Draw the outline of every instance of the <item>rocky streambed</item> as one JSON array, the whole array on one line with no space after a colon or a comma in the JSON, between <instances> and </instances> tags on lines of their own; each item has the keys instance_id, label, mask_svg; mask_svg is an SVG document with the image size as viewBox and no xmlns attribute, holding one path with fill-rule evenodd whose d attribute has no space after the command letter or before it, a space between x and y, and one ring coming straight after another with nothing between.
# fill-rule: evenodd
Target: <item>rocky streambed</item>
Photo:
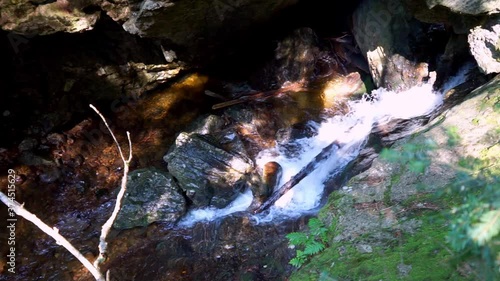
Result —
<instances>
[{"instance_id":1,"label":"rocky streambed","mask_svg":"<svg viewBox=\"0 0 500 281\"><path fill-rule=\"evenodd\" d=\"M260 46L251 43L263 29L240 26L229 32L213 34L221 25L229 26L242 16L238 12L249 5L219 6L207 17L201 4L191 15L195 21L208 23L207 30L169 16L174 23L161 20L171 13L182 13L186 6L121 4L71 5L58 3L26 4L16 10L23 20L5 12L14 8L12 3L2 11L3 29L22 33L2 33L5 60L9 68L4 69L0 85L12 94L2 97L2 130L7 133L0 143L0 168L16 170L16 198L50 225L54 226L91 260L96 257L100 227L111 212L122 172L116 149L100 120L87 109L87 103L93 103L105 113L122 144L126 144L124 130L131 130L134 154L124 206L110 236L110 254L104 268L110 269L112 280L286 280L294 268L288 263L294 252L288 245L284 235L304 228L307 218L318 210L259 224L250 211L263 203L277 186L280 167L274 166L268 174L258 162L259 153L277 146L285 148L288 157L300 157L301 149L294 141L319 135L316 125L333 116L350 116L353 102L375 98L361 95L380 86L399 93L434 82L435 89L445 89L447 80L467 61L473 64L471 74L463 85L446 92L444 103L439 109L413 119L402 118L374 124L365 147L343 172L335 173L325 185L323 194L344 187L347 199L354 195L353 204L332 200L336 203L367 211L359 221L356 214L346 209L340 222L347 232L335 238L335 243L347 243L360 224L363 229L373 224L370 211L385 209L387 185L374 193L353 187L357 177L346 184L347 180L368 168L380 149L408 135L463 99L469 92L488 81L497 70L493 59L499 51L487 54L498 27L498 7L493 6L482 12L470 12L470 7L451 7L444 1L430 5L420 1L362 1L354 12L352 33L343 20L338 26L344 29L325 32L325 21L303 20L291 25L298 11L318 11L323 5L298 3L297 10L282 14L277 13L295 1L275 1L269 6L256 5L245 12L263 9L268 12L248 17L253 27L270 18L285 23L265 35L273 39ZM1 245L0 280L91 280L91 275L68 253L28 222L20 219L16 226L16 275L7 275L6 242ZM207 221L194 220L188 225L180 223L195 210L228 208L247 189L256 197L237 212ZM379 242L355 240L355 246L365 252L380 246ZM173 34L158 27L173 23L190 35ZM85 19L86 24L77 29L68 27L66 17ZM234 35L243 30L249 35L243 48ZM398 189L395 184L389 200L404 200ZM397 220L400 209L388 209L387 218ZM94 31L77 34L51 34L56 31L77 32L96 27ZM411 232L420 225L411 220L406 227ZM368 171L368 186L379 186ZM403 277L411 265L403 262L400 271ZM2 191L7 185L7 176L0 179ZM1 219L6 222L6 208L1 206ZM221 47L219 43L229 38L233 44ZM250 51L259 53L254 61L248 58ZM244 66L235 68L234 57ZM228 69L218 66L217 57ZM208 53L200 59L201 49ZM37 22L39 13L45 20ZM72 12L58 13L61 8ZM336 20L345 18L340 12ZM327 220L332 221L333 210Z\"/></svg>"}]
</instances>

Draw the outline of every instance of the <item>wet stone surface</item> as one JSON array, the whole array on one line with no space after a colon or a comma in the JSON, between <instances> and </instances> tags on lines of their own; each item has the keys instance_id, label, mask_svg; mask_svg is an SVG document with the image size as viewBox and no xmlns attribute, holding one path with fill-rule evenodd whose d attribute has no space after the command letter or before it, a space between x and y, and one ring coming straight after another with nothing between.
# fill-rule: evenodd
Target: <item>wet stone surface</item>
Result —
<instances>
[{"instance_id":1,"label":"wet stone surface","mask_svg":"<svg viewBox=\"0 0 500 281\"><path fill-rule=\"evenodd\" d=\"M119 213L113 227L117 229L126 229L136 227L144 227L154 222L176 222L185 212L186 208L186 204L185 200L172 176L159 170L153 169L138 169L130 173L128 177L127 190Z\"/></svg>"}]
</instances>

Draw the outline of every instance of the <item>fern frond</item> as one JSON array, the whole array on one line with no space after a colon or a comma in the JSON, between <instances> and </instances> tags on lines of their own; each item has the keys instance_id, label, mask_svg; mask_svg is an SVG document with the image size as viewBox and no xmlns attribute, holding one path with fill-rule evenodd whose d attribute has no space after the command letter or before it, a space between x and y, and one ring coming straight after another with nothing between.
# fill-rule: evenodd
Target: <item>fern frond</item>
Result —
<instances>
[{"instance_id":1,"label":"fern frond","mask_svg":"<svg viewBox=\"0 0 500 281\"><path fill-rule=\"evenodd\" d=\"M308 221L308 225L312 233L313 231L314 230L318 230L316 229L324 228L324 223L323 225L322 221L317 218L312 218Z\"/></svg>"},{"instance_id":2,"label":"fern frond","mask_svg":"<svg viewBox=\"0 0 500 281\"><path fill-rule=\"evenodd\" d=\"M321 243L316 241L312 241L312 242L307 244L304 251L304 254L308 255L312 255L316 254L320 252L325 248L324 244Z\"/></svg>"},{"instance_id":3,"label":"fern frond","mask_svg":"<svg viewBox=\"0 0 500 281\"><path fill-rule=\"evenodd\" d=\"M470 229L468 233L470 238L474 241L480 246L484 245L500 232L500 209L496 209L498 210L493 210L483 214L480 219L480 222L473 225L472 229Z\"/></svg>"},{"instance_id":4,"label":"fern frond","mask_svg":"<svg viewBox=\"0 0 500 281\"><path fill-rule=\"evenodd\" d=\"M304 245L307 241L308 240L308 236L304 233L298 232L293 232L288 234L287 233L286 237L289 241L290 244L298 246L300 245Z\"/></svg>"},{"instance_id":5,"label":"fern frond","mask_svg":"<svg viewBox=\"0 0 500 281\"><path fill-rule=\"evenodd\" d=\"M295 257L291 259L289 263L290 264L295 267L299 268L304 264L305 260L299 258L299 257Z\"/></svg>"}]
</instances>

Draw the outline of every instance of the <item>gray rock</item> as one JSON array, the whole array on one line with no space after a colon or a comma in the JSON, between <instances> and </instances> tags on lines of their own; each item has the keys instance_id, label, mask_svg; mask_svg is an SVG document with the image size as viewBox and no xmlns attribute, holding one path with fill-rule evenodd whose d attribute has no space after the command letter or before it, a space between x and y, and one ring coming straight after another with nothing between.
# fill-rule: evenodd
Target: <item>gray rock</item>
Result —
<instances>
[{"instance_id":1,"label":"gray rock","mask_svg":"<svg viewBox=\"0 0 500 281\"><path fill-rule=\"evenodd\" d=\"M242 151L233 149L235 141L239 137L234 133L228 132L222 132L215 137L207 135L182 133L179 135L174 146L168 154L163 158L168 164L168 168L170 172L177 180L180 186L196 207L214 206L220 208L227 206L243 189L247 187L247 178L254 169L254 165L252 161L242 153L237 153ZM224 144L224 140L229 142Z\"/></svg>"},{"instance_id":2,"label":"gray rock","mask_svg":"<svg viewBox=\"0 0 500 281\"><path fill-rule=\"evenodd\" d=\"M356 248L357 248L358 252L363 253L372 253L373 251L372 247L370 245L364 244L358 244Z\"/></svg>"},{"instance_id":3,"label":"gray rock","mask_svg":"<svg viewBox=\"0 0 500 281\"><path fill-rule=\"evenodd\" d=\"M146 226L154 222L175 222L186 212L186 202L177 185L170 174L154 169L141 169L129 172L127 187L122 207L113 226L118 229L126 229L136 227Z\"/></svg>"},{"instance_id":4,"label":"gray rock","mask_svg":"<svg viewBox=\"0 0 500 281\"><path fill-rule=\"evenodd\" d=\"M367 58L371 75L377 87L383 87L397 91L407 89L422 82L423 78L428 76L427 64L413 62L414 56L410 50L410 43L411 33L418 29L419 24L405 7L401 1L390 1L376 0L374 1L363 1L358 7L353 15L353 33L360 49L363 55Z\"/></svg>"},{"instance_id":5,"label":"gray rock","mask_svg":"<svg viewBox=\"0 0 500 281\"><path fill-rule=\"evenodd\" d=\"M443 24L449 27L452 27L455 34L467 34L470 28L479 24L482 20L484 16L482 15L479 16L455 12L444 6L439 5L433 6L431 10L424 0L404 0L406 5L414 17L420 21L427 23L434 23Z\"/></svg>"},{"instance_id":6,"label":"gray rock","mask_svg":"<svg viewBox=\"0 0 500 281\"><path fill-rule=\"evenodd\" d=\"M242 0L229 2L214 0L175 1L165 0L147 0L131 4L136 12L131 13L130 17L123 25L124 29L131 33L146 37L166 38L177 45L186 47L197 46L202 46L206 48L218 42L213 39L214 35L222 38L248 28L252 23L259 22L269 19L274 13L289 5L295 4L297 0L280 0L266 1Z\"/></svg>"},{"instance_id":7,"label":"gray rock","mask_svg":"<svg viewBox=\"0 0 500 281\"><path fill-rule=\"evenodd\" d=\"M33 1L2 1L0 1L2 22L0 22L2 29L16 32L17 33L29 35L46 35L62 31L70 33L80 32L93 29L94 25L100 16L100 11L86 14L83 10L87 4L83 1L77 1L70 4L69 1L51 1L44 3L36 3Z\"/></svg>"},{"instance_id":8,"label":"gray rock","mask_svg":"<svg viewBox=\"0 0 500 281\"><path fill-rule=\"evenodd\" d=\"M468 40L470 46L470 50L477 62L479 67L483 73L487 74L500 72L500 15L495 17L489 18L487 22L481 26L476 27L469 33Z\"/></svg>"},{"instance_id":9,"label":"gray rock","mask_svg":"<svg viewBox=\"0 0 500 281\"><path fill-rule=\"evenodd\" d=\"M453 11L457 13L476 15L481 14L489 14L500 13L500 1L496 0L470 0L466 1L462 0L426 0L427 5L431 9L437 6L441 6L446 7Z\"/></svg>"},{"instance_id":10,"label":"gray rock","mask_svg":"<svg viewBox=\"0 0 500 281\"><path fill-rule=\"evenodd\" d=\"M397 267L399 275L402 277L408 276L410 272L412 269L412 265L407 265L403 263L399 263Z\"/></svg>"}]
</instances>

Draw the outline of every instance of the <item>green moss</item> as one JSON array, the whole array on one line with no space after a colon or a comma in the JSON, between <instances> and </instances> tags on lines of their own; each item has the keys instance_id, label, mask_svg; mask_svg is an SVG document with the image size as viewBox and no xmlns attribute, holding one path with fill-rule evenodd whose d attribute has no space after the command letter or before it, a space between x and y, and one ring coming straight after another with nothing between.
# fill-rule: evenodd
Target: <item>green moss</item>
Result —
<instances>
[{"instance_id":1,"label":"green moss","mask_svg":"<svg viewBox=\"0 0 500 281\"><path fill-rule=\"evenodd\" d=\"M468 280L459 275L455 268L457 267L450 251L446 246L446 236L449 230L445 219L440 211L433 211L423 210L414 215L424 222L413 236L407 233L397 232L393 243L388 243L382 246L374 246L372 253L360 253L356 248L356 244L367 237L359 237L353 241L334 242L320 254L312 258L310 262L292 274L290 280ZM448 206L449 199L439 199L431 194L423 194L412 197L401 204L409 206L418 202L426 201L441 202ZM397 265L411 265L411 269L406 277L401 275Z\"/></svg>"},{"instance_id":2,"label":"green moss","mask_svg":"<svg viewBox=\"0 0 500 281\"><path fill-rule=\"evenodd\" d=\"M392 188L394 185L399 183L401 178L401 173L397 173L393 175L392 174L390 183L385 190L384 193L383 201L386 206L390 206L392 201L391 196L392 192Z\"/></svg>"},{"instance_id":3,"label":"green moss","mask_svg":"<svg viewBox=\"0 0 500 281\"><path fill-rule=\"evenodd\" d=\"M318 218L323 222L328 229L328 237L334 237L337 235L338 231L337 227L338 223L338 217L341 216L341 210L347 206L352 206L353 202L353 199L351 195L343 194L337 191L333 191L329 196L328 201L318 214Z\"/></svg>"}]
</instances>

